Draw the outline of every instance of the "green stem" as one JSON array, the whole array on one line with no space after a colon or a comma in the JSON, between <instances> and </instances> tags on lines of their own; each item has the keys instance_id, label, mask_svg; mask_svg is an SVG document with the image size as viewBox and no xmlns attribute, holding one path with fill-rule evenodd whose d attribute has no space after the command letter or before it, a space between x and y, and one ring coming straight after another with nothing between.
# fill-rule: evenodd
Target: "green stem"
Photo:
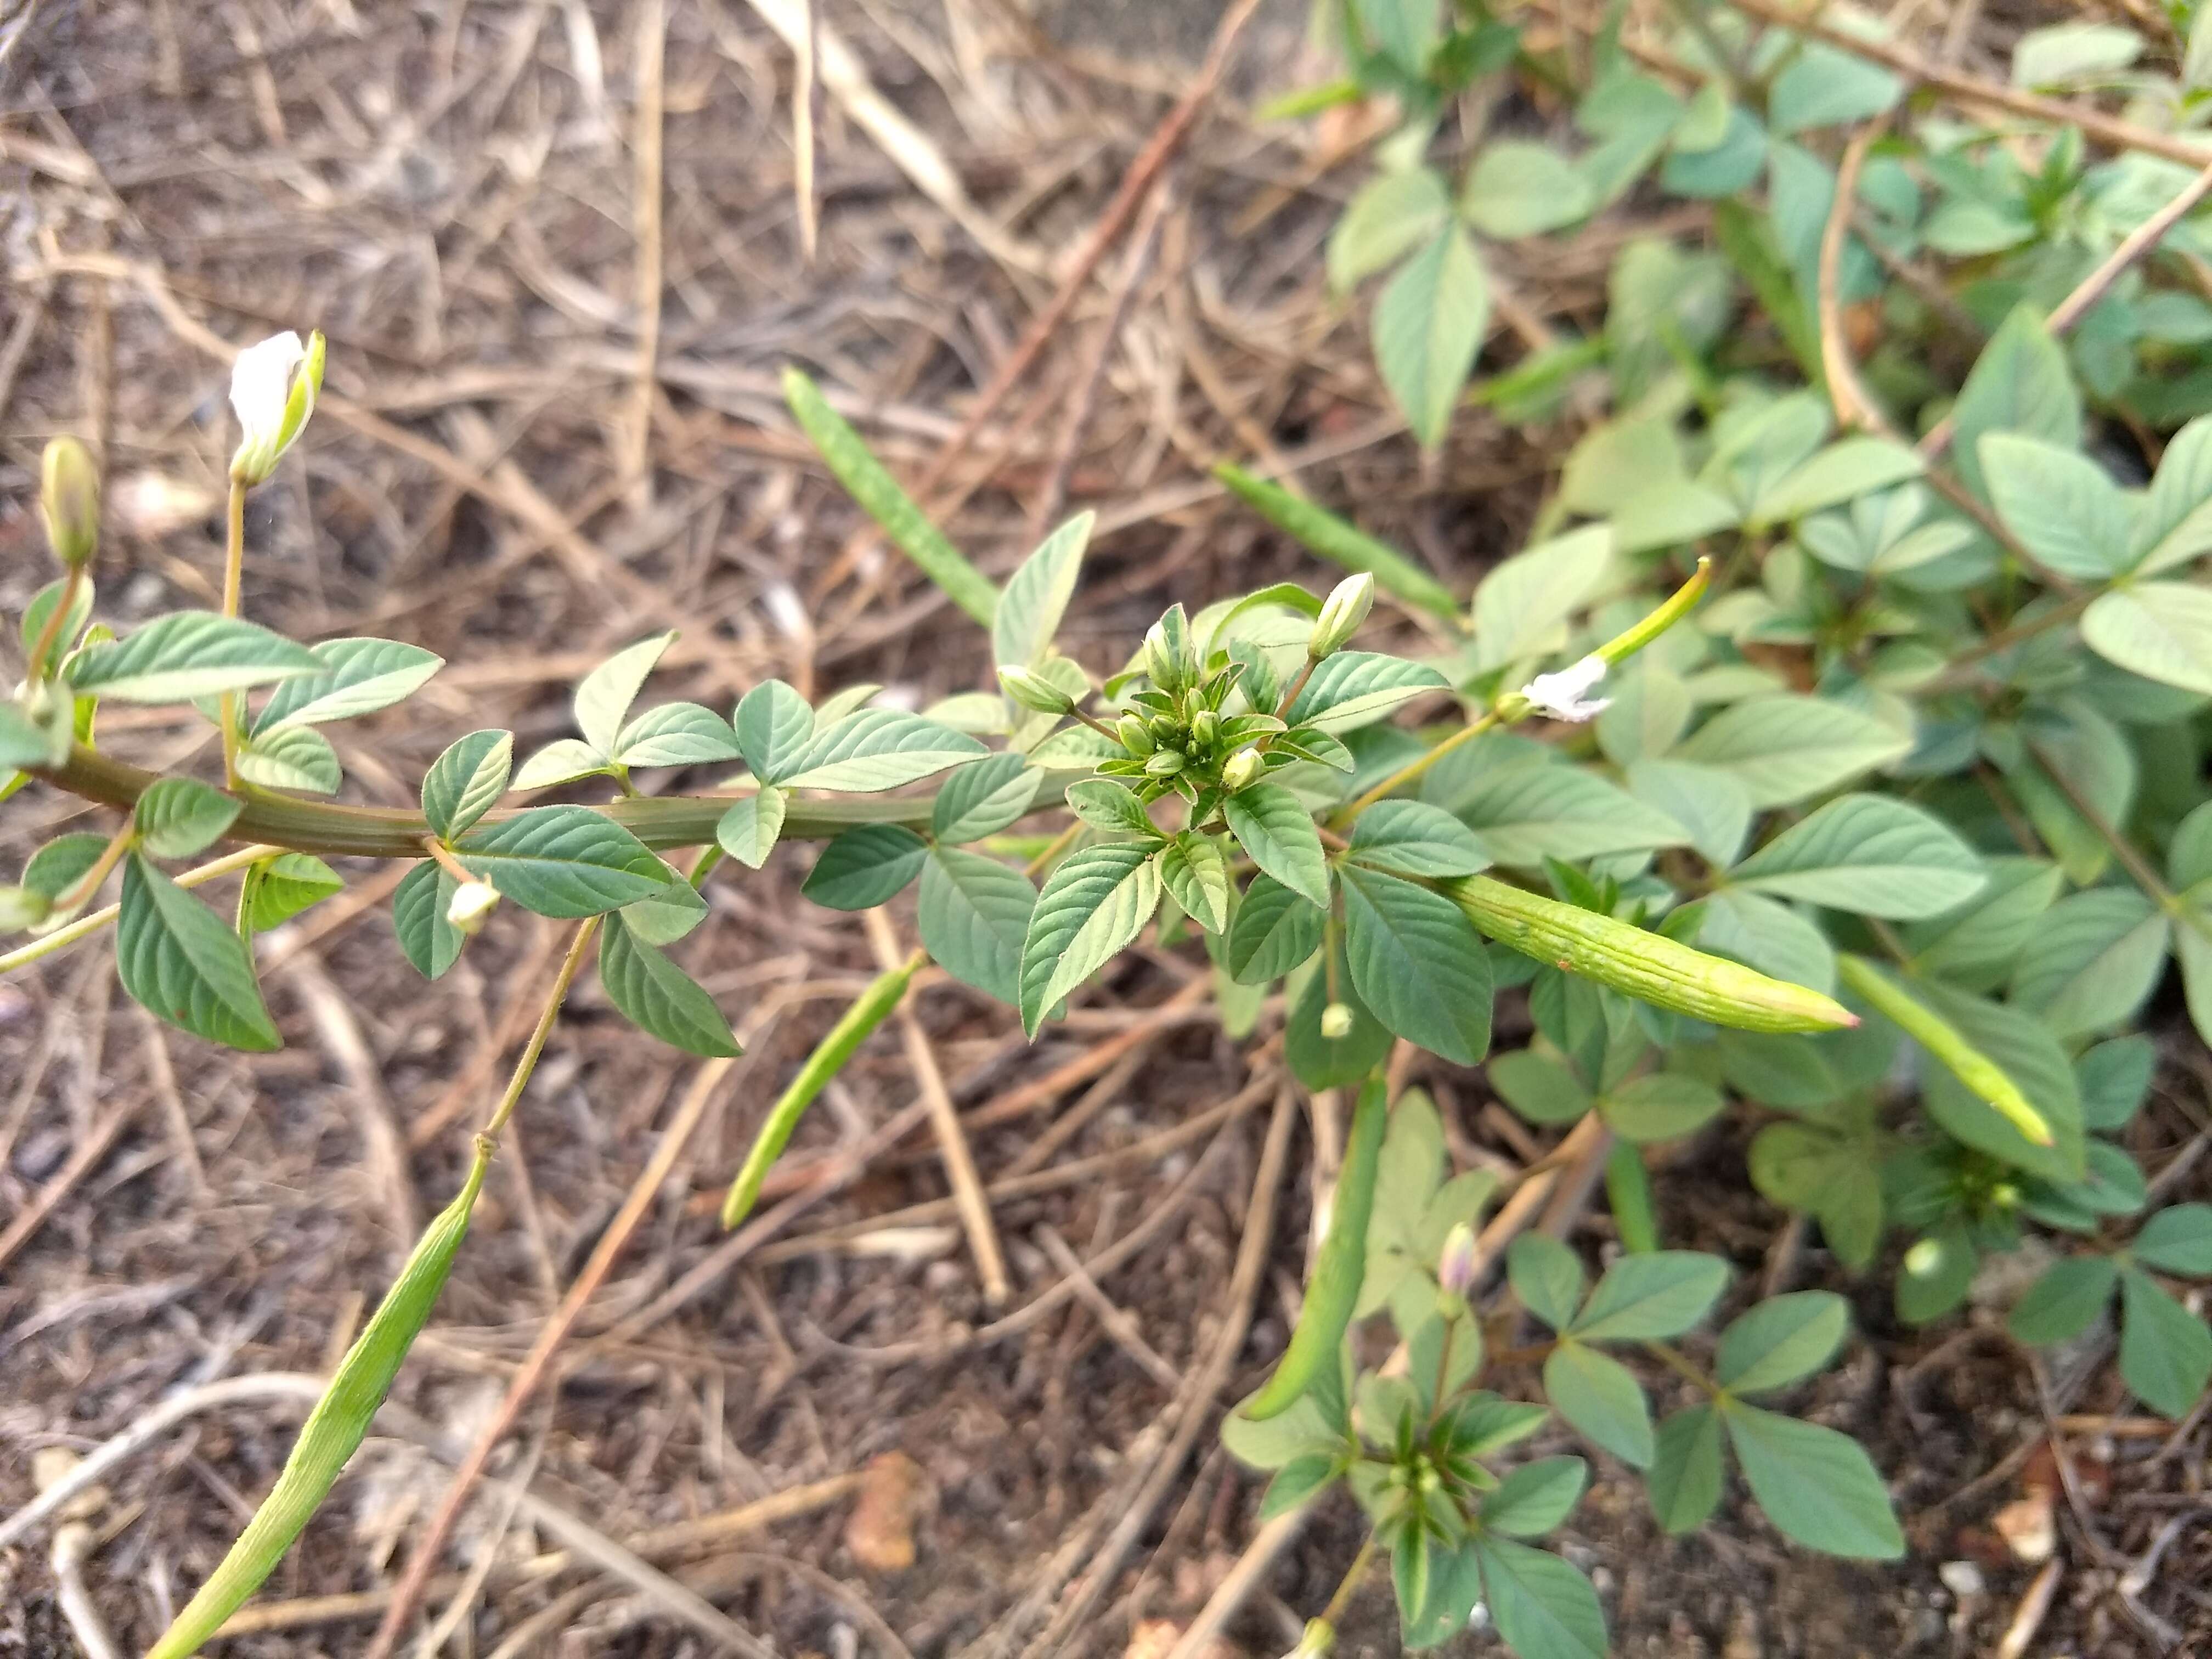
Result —
<instances>
[{"instance_id":1,"label":"green stem","mask_svg":"<svg viewBox=\"0 0 2212 1659\"><path fill-rule=\"evenodd\" d=\"M580 922L528 1043L517 1060L504 1095L475 1139L476 1158L479 1165L488 1164L498 1136L512 1115L529 1082L556 1023L562 1003L580 969L588 947L602 918L594 916Z\"/></svg>"},{"instance_id":2,"label":"green stem","mask_svg":"<svg viewBox=\"0 0 2212 1659\"><path fill-rule=\"evenodd\" d=\"M25 677L27 681L34 684L43 678L45 667L74 605L83 580L83 565L75 563L69 568L59 599L46 620L30 653Z\"/></svg>"},{"instance_id":3,"label":"green stem","mask_svg":"<svg viewBox=\"0 0 2212 1659\"><path fill-rule=\"evenodd\" d=\"M244 516L246 485L234 477L229 483L227 509L227 550L222 597L222 615L234 619L239 614L241 601L244 545ZM236 762L240 744L241 696L235 690L222 694L218 702L225 778L234 788L239 781Z\"/></svg>"},{"instance_id":4,"label":"green stem","mask_svg":"<svg viewBox=\"0 0 2212 1659\"><path fill-rule=\"evenodd\" d=\"M0 955L0 975L6 975L64 949L118 921L120 905L110 905L12 951ZM195 887L280 854L284 848L258 843L240 848L175 878L178 886Z\"/></svg>"}]
</instances>

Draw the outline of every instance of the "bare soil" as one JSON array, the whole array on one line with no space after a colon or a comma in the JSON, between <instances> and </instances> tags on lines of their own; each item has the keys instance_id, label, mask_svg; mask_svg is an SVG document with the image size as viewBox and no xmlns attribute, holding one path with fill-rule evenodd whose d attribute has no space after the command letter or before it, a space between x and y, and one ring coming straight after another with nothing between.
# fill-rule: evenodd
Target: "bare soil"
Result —
<instances>
[{"instance_id":1,"label":"bare soil","mask_svg":"<svg viewBox=\"0 0 2212 1659\"><path fill-rule=\"evenodd\" d=\"M405 709L340 728L351 799L406 800L451 738L508 726L525 750L567 731L566 687L609 651L680 625L659 696L726 704L781 674L811 693L866 681L921 705L985 683L986 643L905 565L864 534L782 412L775 376L787 361L813 371L905 478L917 478L1052 291L1205 51L1218 7L1054 4L1034 31L1011 0L828 0L821 21L911 125L899 148L856 122L849 88L814 99L820 237L810 265L793 134L793 53L743 0L34 0L0 18L0 609L15 613L45 576L30 502L40 445L55 431L103 445L111 526L97 567L106 614L127 623L213 600L228 368L217 354L285 326L321 326L334 396L276 483L254 496L247 606L297 637L373 633L428 644L450 660ZM729 874L682 960L732 1012L750 1048L496 1462L428 1601L434 1619L458 1596L452 1651L676 1656L709 1650L647 1593L577 1566L527 1564L554 1545L512 1502L519 1480L617 1540L846 1474L804 1513L656 1558L781 1654L1162 1653L1230 1572L1255 1534L1258 1483L1216 1448L1213 1421L1264 1373L1287 1333L1309 1232L1311 1192L1334 1154L1300 1115L1270 1172L1262 1139L1279 1104L1266 1021L1251 1040L1155 1012L1202 966L1190 950L1138 952L1035 1047L1007 1012L938 979L919 996L985 1181L1073 1171L993 1205L1011 1296L988 1306L926 1135L874 1159L741 1259L718 1254L714 1206L767 1103L877 967L854 920L797 896L804 849ZM397 872L349 866L350 891L295 923L270 951L269 995L289 1047L266 1058L214 1050L155 1026L114 990L100 943L0 986L0 1516L34 1493L34 1464L53 1448L78 1455L182 1389L252 1374L323 1371L454 1185L469 1133L551 976L552 924L503 914L434 992L394 948L387 895ZM1328 578L1314 562L1225 507L1205 466L1259 451L1462 586L1518 543L1571 432L1518 433L1477 414L1425 464L1396 433L1356 319L1324 294L1321 241L1359 170L1342 131L1258 126L1251 98L1318 74L1303 54L1303 6L1270 0L1166 175L1139 259L1123 239L1034 370L987 424L945 522L1002 574L1053 495L1102 515L1074 649L1110 672L1169 601ZM1992 1651L2036 1577L1990 1528L2056 1418L2073 1479L2056 1503L2057 1579L2036 1652L2212 1651L2203 1424L2145 1426L2106 1366L2041 1378L1982 1311L1929 1336L1888 1313L1885 1279L1851 1283L1746 1188L1742 1125L1687 1147L1661 1187L1676 1241L1735 1259L1744 1299L1768 1287L1835 1285L1857 1302L1868 1341L1796 1404L1867 1437L1907 1517L1912 1556L1895 1570L1838 1565L1784 1546L1739 1494L1691 1538L1659 1537L1630 1473L1602 1459L1565 1548L1594 1572L1623 1654L1886 1659ZM695 1065L629 1029L587 982L514 1123L432 1328L394 1396L434 1438L466 1444L644 1165ZM157 1439L106 1480L83 1516L88 1595L120 1650L143 1650L275 1480L301 1407L266 1399L222 1407ZM447 1481L423 1434L374 1437L224 1652L260 1659L355 1653ZM1348 1502L1323 1506L1220 1637L1218 1655L1280 1652L1357 1547ZM1629 220L1544 252L1504 257L1518 300L1492 352L1584 326ZM894 1031L865 1048L810 1116L799 1168L856 1144L916 1097ZM43 1529L0 1553L0 1653L76 1653ZM2177 1043L2136 1135L2153 1170L2203 1145L2206 1077ZM152 764L207 766L208 728L164 710L104 718L103 740ZM1419 1061L1463 1146L1517 1160L1480 1074ZM33 790L9 807L7 855L100 815ZM1341 1650L1396 1650L1379 1578L1352 1604ZM1070 1296L1064 1263L1152 1230L1097 1291ZM1232 1291L1248 1218L1270 1212L1249 1318ZM1135 1035L1105 1075L1030 1087L1107 1041ZM2118 1588L2169 1523L2177 1528L2131 1609ZM1974 1562L1984 1589L1961 1600L1942 1563ZM2184 1164L2169 1198L2208 1195L2205 1166ZM1607 1223L1577 1212L1577 1237L1604 1247Z\"/></svg>"}]
</instances>

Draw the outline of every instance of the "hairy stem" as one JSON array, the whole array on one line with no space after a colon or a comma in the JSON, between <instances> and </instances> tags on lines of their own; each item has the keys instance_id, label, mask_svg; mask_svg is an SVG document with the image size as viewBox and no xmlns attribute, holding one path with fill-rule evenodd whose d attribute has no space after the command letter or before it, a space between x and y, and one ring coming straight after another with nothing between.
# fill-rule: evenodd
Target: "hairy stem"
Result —
<instances>
[{"instance_id":1,"label":"hairy stem","mask_svg":"<svg viewBox=\"0 0 2212 1659\"><path fill-rule=\"evenodd\" d=\"M58 603L46 618L29 654L25 678L33 684L41 679L47 662L83 582L83 565L76 563L69 568Z\"/></svg>"}]
</instances>

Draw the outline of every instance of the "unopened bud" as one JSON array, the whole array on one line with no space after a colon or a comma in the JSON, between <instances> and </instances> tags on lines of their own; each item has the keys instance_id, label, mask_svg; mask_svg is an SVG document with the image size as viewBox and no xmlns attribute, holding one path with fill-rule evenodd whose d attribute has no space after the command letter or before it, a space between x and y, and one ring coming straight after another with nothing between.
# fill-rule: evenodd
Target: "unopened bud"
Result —
<instances>
[{"instance_id":1,"label":"unopened bud","mask_svg":"<svg viewBox=\"0 0 2212 1659\"><path fill-rule=\"evenodd\" d=\"M1363 573L1338 584L1325 599L1311 630L1307 648L1309 659L1317 661L1341 649L1370 613L1373 601L1375 585L1372 575Z\"/></svg>"},{"instance_id":2,"label":"unopened bud","mask_svg":"<svg viewBox=\"0 0 2212 1659\"><path fill-rule=\"evenodd\" d=\"M230 398L241 428L241 441L230 466L233 481L249 486L264 483L304 428L313 410L323 379L325 344L322 333L314 331L304 345L295 332L288 331L262 341L240 353L234 368Z\"/></svg>"},{"instance_id":3,"label":"unopened bud","mask_svg":"<svg viewBox=\"0 0 2212 1659\"><path fill-rule=\"evenodd\" d=\"M1075 703L1068 695L1039 672L1017 665L1001 664L996 672L1007 696L1021 707L1042 714L1064 716L1073 711Z\"/></svg>"},{"instance_id":4,"label":"unopened bud","mask_svg":"<svg viewBox=\"0 0 2212 1659\"><path fill-rule=\"evenodd\" d=\"M1219 735L1220 718L1216 711L1207 708L1200 710L1191 720L1191 732L1194 744L1203 748L1212 747Z\"/></svg>"},{"instance_id":5,"label":"unopened bud","mask_svg":"<svg viewBox=\"0 0 2212 1659\"><path fill-rule=\"evenodd\" d=\"M74 438L62 437L48 442L43 454L40 508L48 539L57 558L65 566L76 569L89 561L97 547L100 524L100 479L98 471L86 446Z\"/></svg>"},{"instance_id":6,"label":"unopened bud","mask_svg":"<svg viewBox=\"0 0 2212 1659\"><path fill-rule=\"evenodd\" d=\"M45 921L52 908L46 895L34 890L20 886L0 885L0 934L21 932L34 927Z\"/></svg>"},{"instance_id":7,"label":"unopened bud","mask_svg":"<svg viewBox=\"0 0 2212 1659\"><path fill-rule=\"evenodd\" d=\"M1476 1241L1471 1227L1466 1222L1455 1224L1447 1235L1438 1257L1437 1275L1440 1288L1449 1295L1463 1298L1473 1284L1476 1262Z\"/></svg>"},{"instance_id":8,"label":"unopened bud","mask_svg":"<svg viewBox=\"0 0 2212 1659\"><path fill-rule=\"evenodd\" d=\"M1934 1238L1923 1238L1910 1249L1904 1257L1903 1265L1906 1272L1916 1277L1923 1278L1931 1276L1942 1267L1946 1253L1945 1247L1940 1240Z\"/></svg>"},{"instance_id":9,"label":"unopened bud","mask_svg":"<svg viewBox=\"0 0 2212 1659\"><path fill-rule=\"evenodd\" d=\"M1340 1041L1351 1034L1354 1023L1354 1016L1350 1006L1342 1002L1332 1002L1324 1006L1320 1018L1320 1030L1323 1037L1331 1041Z\"/></svg>"},{"instance_id":10,"label":"unopened bud","mask_svg":"<svg viewBox=\"0 0 2212 1659\"><path fill-rule=\"evenodd\" d=\"M489 883L477 879L458 884L449 902L446 918L448 923L465 937L475 937L501 899L500 892Z\"/></svg>"},{"instance_id":11,"label":"unopened bud","mask_svg":"<svg viewBox=\"0 0 2212 1659\"><path fill-rule=\"evenodd\" d=\"M1264 771L1264 757L1257 748L1248 746L1236 751L1222 766L1221 781L1224 789L1231 793L1239 792L1258 780Z\"/></svg>"},{"instance_id":12,"label":"unopened bud","mask_svg":"<svg viewBox=\"0 0 2212 1659\"><path fill-rule=\"evenodd\" d=\"M1146 671L1155 687L1172 696L1187 688L1197 674L1198 664L1183 606L1179 603L1170 607L1146 635L1144 657Z\"/></svg>"},{"instance_id":13,"label":"unopened bud","mask_svg":"<svg viewBox=\"0 0 2212 1659\"><path fill-rule=\"evenodd\" d=\"M1140 759L1147 757L1158 745L1142 717L1133 713L1128 713L1122 715L1117 724L1117 732L1124 748L1132 757Z\"/></svg>"},{"instance_id":14,"label":"unopened bud","mask_svg":"<svg viewBox=\"0 0 2212 1659\"><path fill-rule=\"evenodd\" d=\"M1179 751L1172 749L1162 749L1157 750L1147 758L1145 768L1147 775L1158 777L1171 776L1180 772L1186 763L1186 757Z\"/></svg>"}]
</instances>

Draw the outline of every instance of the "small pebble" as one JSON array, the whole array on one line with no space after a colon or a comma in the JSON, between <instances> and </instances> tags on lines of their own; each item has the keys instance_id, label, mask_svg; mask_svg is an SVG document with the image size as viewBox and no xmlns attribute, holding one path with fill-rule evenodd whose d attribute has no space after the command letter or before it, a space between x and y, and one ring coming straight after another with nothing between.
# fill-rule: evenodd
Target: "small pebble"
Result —
<instances>
[{"instance_id":1,"label":"small pebble","mask_svg":"<svg viewBox=\"0 0 2212 1659\"><path fill-rule=\"evenodd\" d=\"M1981 1571L1972 1561L1955 1559L1942 1564L1938 1570L1938 1577L1949 1590L1961 1600L1982 1596L1986 1591L1986 1582Z\"/></svg>"}]
</instances>

